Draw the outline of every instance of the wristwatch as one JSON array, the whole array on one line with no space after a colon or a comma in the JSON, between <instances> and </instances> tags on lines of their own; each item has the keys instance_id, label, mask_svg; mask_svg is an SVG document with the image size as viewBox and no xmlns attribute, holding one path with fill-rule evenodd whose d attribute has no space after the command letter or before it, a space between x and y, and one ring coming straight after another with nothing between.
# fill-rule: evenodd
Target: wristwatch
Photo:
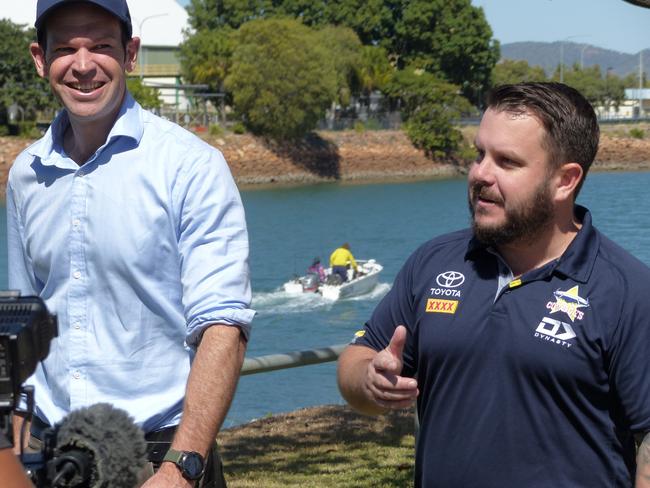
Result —
<instances>
[{"instance_id":1,"label":"wristwatch","mask_svg":"<svg viewBox=\"0 0 650 488\"><path fill-rule=\"evenodd\" d=\"M183 477L189 480L198 480L203 474L205 466L203 457L199 453L192 451L178 451L170 448L167 452L163 459L163 462L168 461L177 465Z\"/></svg>"}]
</instances>

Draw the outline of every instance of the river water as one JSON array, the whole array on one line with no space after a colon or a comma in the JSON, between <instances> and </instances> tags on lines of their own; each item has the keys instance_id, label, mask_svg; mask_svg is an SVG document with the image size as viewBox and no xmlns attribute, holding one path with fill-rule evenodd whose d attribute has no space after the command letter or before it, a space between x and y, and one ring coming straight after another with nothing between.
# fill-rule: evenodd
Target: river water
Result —
<instances>
[{"instance_id":1,"label":"river water","mask_svg":"<svg viewBox=\"0 0 650 488\"><path fill-rule=\"evenodd\" d=\"M379 300L387 291L402 263L419 244L436 235L468 226L465 180L459 179L411 183L363 185L358 186L330 184L288 189L253 190L242 192L250 234L253 287L253 307L257 312L248 352L249 357L324 347L348 342L369 316ZM643 261L650 264L650 213L647 209L650 173L596 173L589 175L578 201L591 209L596 226ZM242 377L225 427L229 427L271 414L319 404L343 403L336 387L334 362ZM313 294L293 298L282 291L280 286L294 274L301 274L316 255L326 262L331 251L344 242L349 242L354 256L361 259L374 258L384 266L379 285L368 295L331 303ZM5 214L2 208L0 219L0 286L6 288L6 263Z\"/></svg>"}]
</instances>

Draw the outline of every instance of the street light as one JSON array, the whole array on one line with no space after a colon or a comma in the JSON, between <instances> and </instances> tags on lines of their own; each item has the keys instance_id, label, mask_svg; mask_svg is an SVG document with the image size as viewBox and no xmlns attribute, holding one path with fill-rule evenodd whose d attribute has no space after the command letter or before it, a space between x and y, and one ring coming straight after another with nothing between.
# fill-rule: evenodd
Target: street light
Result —
<instances>
[{"instance_id":1,"label":"street light","mask_svg":"<svg viewBox=\"0 0 650 488\"><path fill-rule=\"evenodd\" d=\"M164 13L156 14L147 16L142 19L138 22L137 21L138 27L138 32L141 39L139 48L140 68L140 77L142 81L144 74L144 68L145 66L143 52L143 44L142 40L143 36L143 26L146 21L158 17L162 17L170 14L166 12Z\"/></svg>"},{"instance_id":2,"label":"street light","mask_svg":"<svg viewBox=\"0 0 650 488\"><path fill-rule=\"evenodd\" d=\"M584 69L584 52L587 47L589 47L589 45L584 43L581 49L580 60L580 65L581 69Z\"/></svg>"},{"instance_id":3,"label":"street light","mask_svg":"<svg viewBox=\"0 0 650 488\"><path fill-rule=\"evenodd\" d=\"M579 38L583 37L581 38L587 37L583 35L572 35L574 36L569 36L565 38L560 41L560 82L564 82L564 43L569 40L572 39Z\"/></svg>"}]
</instances>

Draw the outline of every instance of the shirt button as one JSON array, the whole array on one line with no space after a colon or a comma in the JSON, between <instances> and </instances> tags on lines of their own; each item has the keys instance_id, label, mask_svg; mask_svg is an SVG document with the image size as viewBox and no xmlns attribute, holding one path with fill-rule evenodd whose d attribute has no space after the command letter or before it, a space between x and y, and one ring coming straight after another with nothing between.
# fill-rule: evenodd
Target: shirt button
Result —
<instances>
[{"instance_id":1,"label":"shirt button","mask_svg":"<svg viewBox=\"0 0 650 488\"><path fill-rule=\"evenodd\" d=\"M74 228L78 228L80 224L80 220L78 219L74 219L72 223Z\"/></svg>"},{"instance_id":2,"label":"shirt button","mask_svg":"<svg viewBox=\"0 0 650 488\"><path fill-rule=\"evenodd\" d=\"M81 326L79 322L75 322L73 325L73 327L77 330L78 330L82 327Z\"/></svg>"},{"instance_id":3,"label":"shirt button","mask_svg":"<svg viewBox=\"0 0 650 488\"><path fill-rule=\"evenodd\" d=\"M73 277L76 279L82 278L81 277L81 273L80 271L76 271L73 273Z\"/></svg>"},{"instance_id":4,"label":"shirt button","mask_svg":"<svg viewBox=\"0 0 650 488\"><path fill-rule=\"evenodd\" d=\"M73 374L73 378L76 379L80 379L81 375L82 374L78 371L75 371Z\"/></svg>"}]
</instances>

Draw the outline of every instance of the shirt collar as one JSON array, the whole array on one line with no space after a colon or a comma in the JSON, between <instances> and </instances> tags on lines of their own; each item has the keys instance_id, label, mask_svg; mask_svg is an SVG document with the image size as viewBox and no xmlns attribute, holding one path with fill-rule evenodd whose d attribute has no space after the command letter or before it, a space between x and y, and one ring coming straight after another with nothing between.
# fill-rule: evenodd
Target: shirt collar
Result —
<instances>
[{"instance_id":1,"label":"shirt collar","mask_svg":"<svg viewBox=\"0 0 650 488\"><path fill-rule=\"evenodd\" d=\"M108 135L106 142L98 149L97 153L101 152L112 140L122 137L131 139L135 146L139 144L144 131L143 110L127 90L115 122ZM55 118L43 138L29 148L28 152L31 156L40 158L42 164L48 166L55 165L61 158L64 153L62 141L63 135L69 124L69 117L67 112L64 108Z\"/></svg>"},{"instance_id":2,"label":"shirt collar","mask_svg":"<svg viewBox=\"0 0 650 488\"><path fill-rule=\"evenodd\" d=\"M538 270L533 270L533 272L543 271L543 275L550 275L554 273L558 273L583 283L587 282L593 269L600 244L600 237L592 222L591 215L588 209L579 205L574 205L574 214L576 218L582 225L576 236L559 259L555 260L551 266L544 266ZM469 259L476 259L480 253L488 251L488 247L472 236L468 245L465 257Z\"/></svg>"}]
</instances>

